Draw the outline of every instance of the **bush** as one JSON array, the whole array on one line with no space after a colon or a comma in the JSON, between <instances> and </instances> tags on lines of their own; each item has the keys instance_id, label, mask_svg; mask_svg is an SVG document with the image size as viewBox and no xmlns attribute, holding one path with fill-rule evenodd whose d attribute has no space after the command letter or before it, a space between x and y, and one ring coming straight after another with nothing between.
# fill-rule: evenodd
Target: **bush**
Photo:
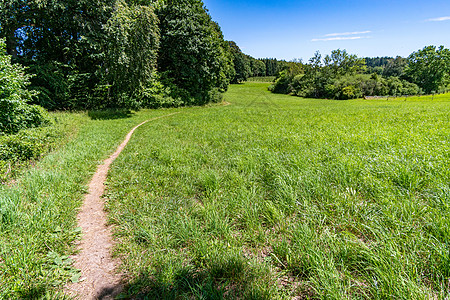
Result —
<instances>
[{"instance_id":1,"label":"bush","mask_svg":"<svg viewBox=\"0 0 450 300\"><path fill-rule=\"evenodd\" d=\"M421 93L420 88L415 84L402 80L397 77L392 77L386 79L376 74L369 75L363 74L358 74L354 75L350 75L342 76L329 80L329 83L318 85L310 81L307 76L299 75L295 77L290 84L294 94L301 97L315 97L315 93L332 99L345 100L364 97L365 96L385 96L390 95L394 96L403 95L416 95ZM323 90L320 89L323 85Z\"/></svg>"},{"instance_id":2,"label":"bush","mask_svg":"<svg viewBox=\"0 0 450 300\"><path fill-rule=\"evenodd\" d=\"M38 106L27 104L35 94L27 90L27 87L30 83L30 75L25 74L25 69L19 65L11 63L11 57L6 54L4 41L0 39L0 134L4 133L8 134L15 133L22 129L41 126L49 123L49 119L45 110Z\"/></svg>"},{"instance_id":3,"label":"bush","mask_svg":"<svg viewBox=\"0 0 450 300\"><path fill-rule=\"evenodd\" d=\"M159 108L177 107L187 105L203 105L209 103L217 103L223 101L223 91L219 88L212 88L208 91L197 92L196 94L192 95L185 89L178 86L172 81L175 81L166 74L168 73L163 73L162 76L158 75L154 75L152 80L144 91L143 93L142 106L144 108L150 108L154 109Z\"/></svg>"},{"instance_id":4,"label":"bush","mask_svg":"<svg viewBox=\"0 0 450 300\"><path fill-rule=\"evenodd\" d=\"M335 50L331 56L327 56L323 61L319 52L311 59L308 64L295 63L291 62L290 67L279 73L275 81L268 89L274 93L291 94L301 97L314 98L329 98L341 100L360 98L364 96L409 95L421 94L421 89L415 84L399 78L400 77L391 76L387 79L376 73L370 74L361 74L365 69L364 61L353 55L348 55L345 51Z\"/></svg>"},{"instance_id":5,"label":"bush","mask_svg":"<svg viewBox=\"0 0 450 300\"><path fill-rule=\"evenodd\" d=\"M3 98L0 102L0 133L12 134L18 132L23 129L37 127L50 124L50 119L46 111L42 107L35 105L30 105L16 101L4 101Z\"/></svg>"},{"instance_id":6,"label":"bush","mask_svg":"<svg viewBox=\"0 0 450 300\"><path fill-rule=\"evenodd\" d=\"M346 100L350 99L359 98L363 96L364 92L361 88L365 79L361 76L355 75L357 76L344 76L338 79L334 80L333 83L326 86L327 93L330 98L341 100ZM371 86L367 84L363 86Z\"/></svg>"},{"instance_id":7,"label":"bush","mask_svg":"<svg viewBox=\"0 0 450 300\"><path fill-rule=\"evenodd\" d=\"M28 161L37 159L47 152L48 150L53 148L58 138L63 134L52 126L36 128L22 130L18 134L0 136L0 181L4 181L12 170L13 172L17 169L16 166Z\"/></svg>"},{"instance_id":8,"label":"bush","mask_svg":"<svg viewBox=\"0 0 450 300\"><path fill-rule=\"evenodd\" d=\"M219 88L214 88L208 92L207 101L208 102L214 103L218 103L222 102L224 98L222 93Z\"/></svg>"},{"instance_id":9,"label":"bush","mask_svg":"<svg viewBox=\"0 0 450 300\"><path fill-rule=\"evenodd\" d=\"M275 80L275 82L269 86L269 90L274 93L281 94L288 94L292 92L291 83L293 79L291 75L285 70L285 71L280 72L280 73Z\"/></svg>"},{"instance_id":10,"label":"bush","mask_svg":"<svg viewBox=\"0 0 450 300\"><path fill-rule=\"evenodd\" d=\"M175 85L169 82L163 84L160 80L159 75L155 75L147 88L143 91L142 107L155 109L160 108L177 107L183 105L184 103L183 97L185 97L184 95L180 95L180 89Z\"/></svg>"}]
</instances>

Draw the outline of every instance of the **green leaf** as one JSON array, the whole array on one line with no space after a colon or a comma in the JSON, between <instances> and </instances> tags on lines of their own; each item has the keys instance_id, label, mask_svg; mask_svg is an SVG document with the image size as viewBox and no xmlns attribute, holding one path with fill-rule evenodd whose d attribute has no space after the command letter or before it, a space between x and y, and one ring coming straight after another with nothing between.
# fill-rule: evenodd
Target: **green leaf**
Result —
<instances>
[{"instance_id":1,"label":"green leaf","mask_svg":"<svg viewBox=\"0 0 450 300\"><path fill-rule=\"evenodd\" d=\"M77 273L79 274L74 274L71 278L71 282L74 283L78 283L80 281L81 273Z\"/></svg>"}]
</instances>

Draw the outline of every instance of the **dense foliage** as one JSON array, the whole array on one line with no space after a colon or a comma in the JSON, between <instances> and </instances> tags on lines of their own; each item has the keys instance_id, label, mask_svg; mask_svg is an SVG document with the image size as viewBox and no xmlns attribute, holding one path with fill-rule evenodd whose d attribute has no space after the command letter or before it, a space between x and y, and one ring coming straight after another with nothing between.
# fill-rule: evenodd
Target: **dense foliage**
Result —
<instances>
[{"instance_id":1,"label":"dense foliage","mask_svg":"<svg viewBox=\"0 0 450 300\"><path fill-rule=\"evenodd\" d=\"M233 56L233 62L235 69L235 75L232 80L232 83L239 83L245 81L250 77L251 77L251 62L248 56L244 54L236 43L232 41L228 41L231 52Z\"/></svg>"},{"instance_id":2,"label":"dense foliage","mask_svg":"<svg viewBox=\"0 0 450 300\"><path fill-rule=\"evenodd\" d=\"M414 95L422 93L423 85L418 85L410 81L404 76L405 60L399 57L395 59L385 58L369 59L369 66L368 68L365 59L359 58L355 55L348 54L345 50L334 50L331 54L322 59L321 54L317 52L306 64L291 62L286 69L278 74L274 83L270 86L270 90L276 93L291 94L303 97L340 99L343 100L375 95L380 96L390 95L394 96L401 95Z\"/></svg>"},{"instance_id":3,"label":"dense foliage","mask_svg":"<svg viewBox=\"0 0 450 300\"><path fill-rule=\"evenodd\" d=\"M450 50L443 47L428 46L423 49L413 53L407 58L398 57L394 58L385 57L369 58L362 59L348 53L344 50L335 50L324 58L318 52L305 65L301 62L293 62L287 63L287 67L277 74L275 82L268 88L275 93L290 94L303 97L319 98L348 99L358 98L366 96L389 96L428 94L440 93L448 91L450 80Z\"/></svg>"},{"instance_id":4,"label":"dense foliage","mask_svg":"<svg viewBox=\"0 0 450 300\"><path fill-rule=\"evenodd\" d=\"M367 73L370 74L375 73L384 77L389 77L393 76L398 77L402 77L404 74L404 70L407 64L407 59L399 56L395 58L387 57L365 58L367 69Z\"/></svg>"},{"instance_id":5,"label":"dense foliage","mask_svg":"<svg viewBox=\"0 0 450 300\"><path fill-rule=\"evenodd\" d=\"M65 132L59 128L55 128L55 126L47 126L43 127L24 129L17 133L0 136L0 182L5 182L15 177L22 167L28 166L30 162L40 158L41 156L54 149L64 138Z\"/></svg>"},{"instance_id":6,"label":"dense foliage","mask_svg":"<svg viewBox=\"0 0 450 300\"><path fill-rule=\"evenodd\" d=\"M217 99L219 90L226 90L228 83L228 66L231 62L226 53L226 49L220 29L207 13L201 0L167 0L162 3L157 12L160 20L161 38L158 61L158 66L163 82L171 88L171 96L185 102L184 104L203 104Z\"/></svg>"},{"instance_id":7,"label":"dense foliage","mask_svg":"<svg viewBox=\"0 0 450 300\"><path fill-rule=\"evenodd\" d=\"M115 107L136 108L142 106L154 107L187 104L200 104L219 99L219 93L225 91L229 83L235 77L231 53L218 25L214 23L200 0L167 1L135 0L80 1L68 0L40 1L0 0L0 37L6 38L8 51L14 61L29 67L27 72L37 75L32 78L30 88L39 91L39 95L34 98L34 102L50 109L85 109Z\"/></svg>"},{"instance_id":8,"label":"dense foliage","mask_svg":"<svg viewBox=\"0 0 450 300\"><path fill-rule=\"evenodd\" d=\"M155 76L156 68L156 60L158 56L159 37L158 19L151 6L143 6L139 5L129 6L125 1L121 1L116 4L116 8L113 13L106 26L106 31L108 40L107 44L106 59L108 85L103 89L108 91L110 97L102 97L110 100L105 105L109 107L139 107L145 91L149 84Z\"/></svg>"},{"instance_id":9,"label":"dense foliage","mask_svg":"<svg viewBox=\"0 0 450 300\"><path fill-rule=\"evenodd\" d=\"M420 86L427 93L431 93L438 92L441 88L449 83L450 77L450 50L441 46L437 48L434 46L428 46L423 49L413 53L408 58L408 64L405 72L407 76L413 82Z\"/></svg>"},{"instance_id":10,"label":"dense foliage","mask_svg":"<svg viewBox=\"0 0 450 300\"><path fill-rule=\"evenodd\" d=\"M286 69L288 64L287 62L282 60L278 60L274 58L263 58L265 59L260 59L258 60L262 61L265 65L266 72L264 76L275 76L280 72Z\"/></svg>"},{"instance_id":11,"label":"dense foliage","mask_svg":"<svg viewBox=\"0 0 450 300\"><path fill-rule=\"evenodd\" d=\"M5 53L5 44L3 40L0 40L0 134L8 134L15 133L22 129L40 126L49 122L47 114L43 108L33 105L28 104L34 94L26 89L29 84L30 76L25 73L25 69L21 65L11 63L11 57Z\"/></svg>"},{"instance_id":12,"label":"dense foliage","mask_svg":"<svg viewBox=\"0 0 450 300\"><path fill-rule=\"evenodd\" d=\"M114 1L84 0L79 1L69 0L42 1L34 0L25 2L17 0L2 0L1 4L0 15L1 36L6 38L8 53L13 56L14 61L30 67L29 72L38 75L33 78L31 87L39 91L36 103L51 109L89 108L95 106L97 102L104 94L100 87L106 83L102 81L105 76L105 48L107 40L106 32L104 28L114 9Z\"/></svg>"}]
</instances>

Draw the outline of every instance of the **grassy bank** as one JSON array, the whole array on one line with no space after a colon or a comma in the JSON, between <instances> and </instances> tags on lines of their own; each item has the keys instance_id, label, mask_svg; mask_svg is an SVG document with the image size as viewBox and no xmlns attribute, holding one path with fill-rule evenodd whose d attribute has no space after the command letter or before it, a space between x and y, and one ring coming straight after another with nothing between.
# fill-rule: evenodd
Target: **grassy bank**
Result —
<instances>
[{"instance_id":1,"label":"grassy bank","mask_svg":"<svg viewBox=\"0 0 450 300\"><path fill-rule=\"evenodd\" d=\"M124 267L129 275L127 293L149 299L197 298L218 299L224 298L281 299L290 297L332 299L355 298L394 299L416 299L445 298L449 293L450 263L449 233L450 191L450 148L449 99L443 98L436 101L373 101L363 100L345 101L313 100L270 94L265 83L248 83L231 87L225 98L232 105L205 109L191 108L172 118L147 124L139 130L114 165L109 178L108 210L120 241L117 252L124 260Z\"/></svg>"},{"instance_id":2,"label":"grassy bank","mask_svg":"<svg viewBox=\"0 0 450 300\"><path fill-rule=\"evenodd\" d=\"M53 130L65 133L65 137L60 140L59 150L52 152L36 162L33 167L23 171L14 184L0 186L0 299L32 299L62 297L59 292L63 285L72 278L76 279L77 271L73 269L67 255L73 251L72 242L79 237L79 232L76 228L76 218L77 210L83 199L87 184L99 163L113 151L130 129L142 121L154 116L165 115L167 111L144 111L134 114L117 114L110 112L83 114L61 114L55 115L61 120Z\"/></svg>"}]
</instances>

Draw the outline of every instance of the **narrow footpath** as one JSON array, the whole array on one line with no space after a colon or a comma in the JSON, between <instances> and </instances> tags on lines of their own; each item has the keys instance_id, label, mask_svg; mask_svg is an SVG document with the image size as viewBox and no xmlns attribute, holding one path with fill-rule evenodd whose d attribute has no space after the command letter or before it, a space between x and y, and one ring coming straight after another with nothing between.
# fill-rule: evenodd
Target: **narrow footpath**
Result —
<instances>
[{"instance_id":1,"label":"narrow footpath","mask_svg":"<svg viewBox=\"0 0 450 300\"><path fill-rule=\"evenodd\" d=\"M81 270L81 275L80 282L68 284L65 288L65 293L70 296L85 300L94 299L112 299L123 291L122 274L117 272L120 261L112 258L111 252L114 244L112 238L111 228L107 224L108 217L104 209L104 202L102 198L105 191L104 185L110 166L123 150L128 143L136 129L148 122L171 116L178 113L174 113L148 120L138 125L132 129L114 153L99 166L90 183L88 193L85 197L83 205L78 215L78 226L82 228L82 238L78 246L80 251L71 258L75 261L74 267Z\"/></svg>"}]
</instances>

